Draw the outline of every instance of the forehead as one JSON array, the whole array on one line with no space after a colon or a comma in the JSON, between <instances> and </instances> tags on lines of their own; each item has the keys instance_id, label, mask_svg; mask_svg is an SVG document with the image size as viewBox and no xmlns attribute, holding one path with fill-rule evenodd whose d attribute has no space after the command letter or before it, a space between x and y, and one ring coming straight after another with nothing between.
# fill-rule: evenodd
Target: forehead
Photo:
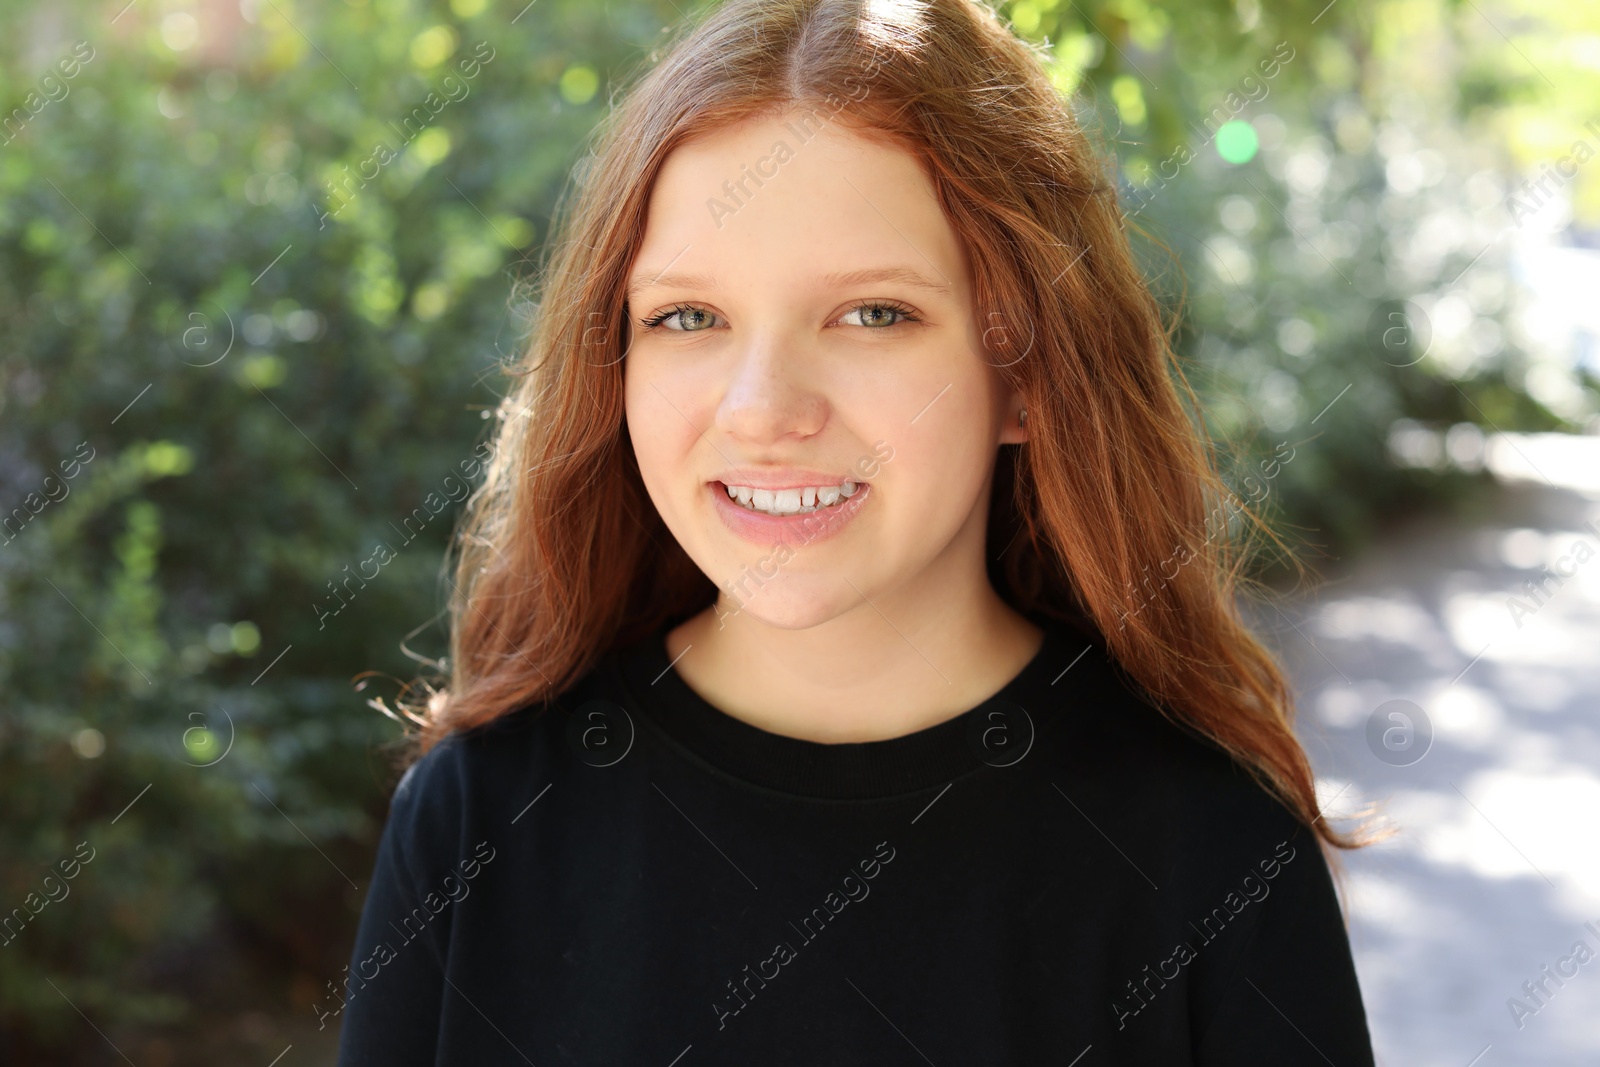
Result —
<instances>
[{"instance_id":1,"label":"forehead","mask_svg":"<svg viewBox=\"0 0 1600 1067\"><path fill-rule=\"evenodd\" d=\"M646 229L636 264L644 270L715 274L722 285L792 283L800 277L887 264L904 264L960 293L965 291L965 261L959 238L943 214L931 183L917 160L881 131L850 127L821 109L808 115L798 111L754 118L682 144L666 158L649 200Z\"/></svg>"}]
</instances>

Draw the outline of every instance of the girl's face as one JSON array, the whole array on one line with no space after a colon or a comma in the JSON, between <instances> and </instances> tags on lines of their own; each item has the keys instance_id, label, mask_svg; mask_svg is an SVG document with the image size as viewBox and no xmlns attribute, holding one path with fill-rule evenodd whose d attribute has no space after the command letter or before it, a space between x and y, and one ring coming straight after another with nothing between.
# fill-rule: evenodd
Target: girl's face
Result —
<instances>
[{"instance_id":1,"label":"girl's face","mask_svg":"<svg viewBox=\"0 0 1600 1067\"><path fill-rule=\"evenodd\" d=\"M985 359L965 253L916 160L878 134L850 131L821 111L751 120L680 146L667 158L651 195L645 238L629 275L629 333L624 363L626 420L644 485L669 530L694 562L720 587L718 615L742 611L781 628L803 629L851 612L971 595L983 576L985 523L997 445L1025 438L1016 421L1020 403Z\"/></svg>"}]
</instances>

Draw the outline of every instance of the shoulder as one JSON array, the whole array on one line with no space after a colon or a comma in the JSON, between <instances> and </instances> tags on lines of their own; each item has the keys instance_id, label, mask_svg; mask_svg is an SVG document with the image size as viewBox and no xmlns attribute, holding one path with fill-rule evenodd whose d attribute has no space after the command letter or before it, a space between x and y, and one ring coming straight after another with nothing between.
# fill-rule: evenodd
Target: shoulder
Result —
<instances>
[{"instance_id":1,"label":"shoulder","mask_svg":"<svg viewBox=\"0 0 1600 1067\"><path fill-rule=\"evenodd\" d=\"M1095 645L1055 689L1044 709L1054 720L1041 738L1048 756L1043 763L1061 791L1113 839L1148 858L1151 867L1204 882L1235 880L1275 854L1315 846L1316 835L1242 763L1171 711L1163 711L1117 667L1102 646ZM1076 674L1074 686L1065 685Z\"/></svg>"},{"instance_id":2,"label":"shoulder","mask_svg":"<svg viewBox=\"0 0 1600 1067\"><path fill-rule=\"evenodd\" d=\"M390 819L413 825L417 831L444 830L499 813L509 804L526 804L523 795L534 782L542 786L567 772L575 760L573 746L585 740L572 731L574 712L613 692L615 669L609 655L552 704L535 703L518 707L479 726L447 735L406 769L392 794Z\"/></svg>"}]
</instances>

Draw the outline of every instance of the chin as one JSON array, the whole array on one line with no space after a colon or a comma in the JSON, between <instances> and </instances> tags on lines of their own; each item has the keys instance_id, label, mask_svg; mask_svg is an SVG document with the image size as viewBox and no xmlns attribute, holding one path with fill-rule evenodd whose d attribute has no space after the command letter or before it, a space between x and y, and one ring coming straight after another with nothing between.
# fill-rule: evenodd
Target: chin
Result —
<instances>
[{"instance_id":1,"label":"chin","mask_svg":"<svg viewBox=\"0 0 1600 1067\"><path fill-rule=\"evenodd\" d=\"M793 581L784 589L780 579L769 582L741 600L724 591L724 602L713 609L717 615L719 627L758 624L782 630L806 630L830 621L861 605L861 598L848 584L839 579L828 580L827 584L836 587L831 589L816 588L808 590L799 586L819 584L815 582Z\"/></svg>"}]
</instances>

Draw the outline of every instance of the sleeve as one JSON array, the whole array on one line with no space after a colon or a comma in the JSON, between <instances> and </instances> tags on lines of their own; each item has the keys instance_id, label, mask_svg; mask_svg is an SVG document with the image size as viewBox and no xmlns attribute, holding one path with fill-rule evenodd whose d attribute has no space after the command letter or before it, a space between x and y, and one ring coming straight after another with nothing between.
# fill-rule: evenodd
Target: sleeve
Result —
<instances>
[{"instance_id":1,"label":"sleeve","mask_svg":"<svg viewBox=\"0 0 1600 1067\"><path fill-rule=\"evenodd\" d=\"M341 1067L421 1067L434 1064L444 990L450 908L437 915L428 909L442 878L437 859L459 853L459 787L451 771L453 742L447 740L412 765L398 784L380 842L349 965L342 979L344 1003L337 1064Z\"/></svg>"},{"instance_id":2,"label":"sleeve","mask_svg":"<svg viewBox=\"0 0 1600 1067\"><path fill-rule=\"evenodd\" d=\"M1374 1056L1351 949L1329 868L1314 832L1295 821L1294 830L1286 830L1277 857L1288 856L1257 908L1253 924L1235 957L1223 965L1222 976L1211 988L1210 1001L1196 1012L1195 1062L1199 1067L1275 1063L1335 1064L1339 1067L1374 1067Z\"/></svg>"}]
</instances>

